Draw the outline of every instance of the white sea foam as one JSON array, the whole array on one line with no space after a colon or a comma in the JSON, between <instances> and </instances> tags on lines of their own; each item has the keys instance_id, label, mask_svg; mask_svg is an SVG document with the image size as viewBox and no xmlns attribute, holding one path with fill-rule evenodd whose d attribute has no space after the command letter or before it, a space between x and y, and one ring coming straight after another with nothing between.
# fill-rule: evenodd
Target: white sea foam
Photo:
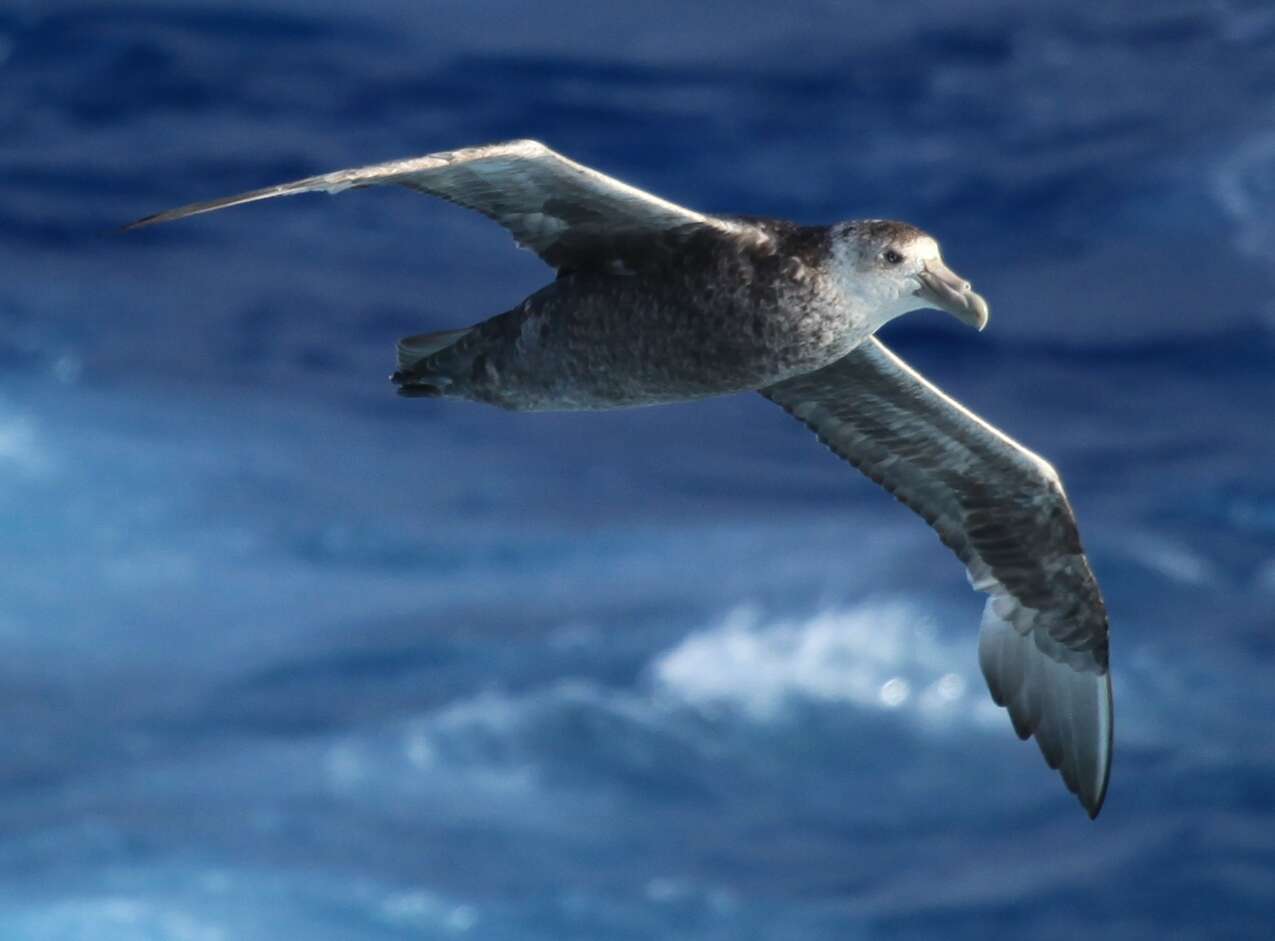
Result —
<instances>
[{"instance_id":1,"label":"white sea foam","mask_svg":"<svg viewBox=\"0 0 1275 941\"><path fill-rule=\"evenodd\" d=\"M1213 176L1213 192L1220 205L1236 222L1236 247L1246 254L1266 260L1272 259L1275 248L1275 233L1268 210L1275 195L1275 133L1267 132L1252 136L1234 151Z\"/></svg>"},{"instance_id":2,"label":"white sea foam","mask_svg":"<svg viewBox=\"0 0 1275 941\"><path fill-rule=\"evenodd\" d=\"M9 923L23 930L30 929L33 933L12 936L59 938L161 938L176 941L222 941L229 936L215 921L215 916L206 916L185 910L177 903L161 898L114 894L77 896L55 901L43 906L33 904L8 918Z\"/></svg>"},{"instance_id":3,"label":"white sea foam","mask_svg":"<svg viewBox=\"0 0 1275 941\"><path fill-rule=\"evenodd\" d=\"M1170 580L1190 585L1201 585L1216 584L1218 577L1217 566L1191 548L1163 534L1154 534L1147 532L1128 532L1122 546L1139 563Z\"/></svg>"},{"instance_id":4,"label":"white sea foam","mask_svg":"<svg viewBox=\"0 0 1275 941\"><path fill-rule=\"evenodd\" d=\"M390 894L381 903L381 913L385 920L395 925L421 930L427 930L441 927L451 934L465 934L478 923L478 914L473 906L465 904L455 904L421 888Z\"/></svg>"},{"instance_id":5,"label":"white sea foam","mask_svg":"<svg viewBox=\"0 0 1275 941\"><path fill-rule=\"evenodd\" d=\"M1259 590L1269 593L1275 594L1275 558L1271 558L1266 560L1258 566L1255 578L1255 583Z\"/></svg>"},{"instance_id":6,"label":"white sea foam","mask_svg":"<svg viewBox=\"0 0 1275 941\"><path fill-rule=\"evenodd\" d=\"M465 937L482 925L484 912L475 904L411 882L382 882L368 878L330 878L304 867L201 869L170 860L160 865L114 868L95 879L96 887L63 892L58 897L46 897L39 891L4 898L5 906L0 912L0 938L162 939L166 941L226 941L230 939L296 937L325 941L355 937Z\"/></svg>"},{"instance_id":7,"label":"white sea foam","mask_svg":"<svg viewBox=\"0 0 1275 941\"><path fill-rule=\"evenodd\" d=\"M669 697L700 708L731 708L759 721L775 718L794 700L841 702L864 708L909 710L926 719L972 718L979 721L998 712L982 693L982 683L976 674L973 642L957 645L941 640L929 619L903 603L891 602L828 610L801 620L768 620L754 608L739 608L712 628L691 635L655 660L651 671L657 688Z\"/></svg>"},{"instance_id":8,"label":"white sea foam","mask_svg":"<svg viewBox=\"0 0 1275 941\"><path fill-rule=\"evenodd\" d=\"M8 471L29 477L41 476L51 467L51 459L46 448L39 438L34 424L28 417L5 410L0 412L0 472Z\"/></svg>"}]
</instances>

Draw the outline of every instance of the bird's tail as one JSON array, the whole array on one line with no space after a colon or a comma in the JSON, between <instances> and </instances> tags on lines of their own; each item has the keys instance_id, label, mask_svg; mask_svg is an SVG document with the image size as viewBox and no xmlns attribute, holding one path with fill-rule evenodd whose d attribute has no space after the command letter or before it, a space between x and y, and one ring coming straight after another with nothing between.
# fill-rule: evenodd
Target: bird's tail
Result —
<instances>
[{"instance_id":1,"label":"bird's tail","mask_svg":"<svg viewBox=\"0 0 1275 941\"><path fill-rule=\"evenodd\" d=\"M410 373L425 359L451 346L468 333L472 327L456 330L414 335L399 340L397 346L397 367L401 373Z\"/></svg>"},{"instance_id":2,"label":"bird's tail","mask_svg":"<svg viewBox=\"0 0 1275 941\"><path fill-rule=\"evenodd\" d=\"M449 380L437 375L427 368L426 360L450 347L470 332L471 328L415 335L401 339L397 345L397 370L390 378L399 388L399 394L410 397L421 396L429 397L441 395Z\"/></svg>"}]
</instances>

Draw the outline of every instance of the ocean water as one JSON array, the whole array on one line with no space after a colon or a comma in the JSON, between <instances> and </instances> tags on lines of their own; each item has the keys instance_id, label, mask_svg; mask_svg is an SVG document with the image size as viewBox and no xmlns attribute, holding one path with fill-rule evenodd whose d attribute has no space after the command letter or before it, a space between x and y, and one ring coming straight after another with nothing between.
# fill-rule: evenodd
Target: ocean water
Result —
<instances>
[{"instance_id":1,"label":"ocean water","mask_svg":"<svg viewBox=\"0 0 1275 941\"><path fill-rule=\"evenodd\" d=\"M967 0L926 11L872 2L787 4L385 3L5 0L0 18L0 939L593 939L1268 938L1275 918L1275 12L1265 1L1053 5ZM386 381L398 335L467 324L513 305L550 273L489 221L404 191L370 191L267 203L122 236L113 227L161 208L350 165L531 135L582 161L694 208L821 220L886 215L923 225L992 304L992 326L979 336L930 311L888 326L884 339L953 395L1058 465L1111 610L1118 744L1108 805L1092 823L987 696L975 659L980 599L929 529L756 395L609 414L511 415L472 405L396 399Z\"/></svg>"}]
</instances>

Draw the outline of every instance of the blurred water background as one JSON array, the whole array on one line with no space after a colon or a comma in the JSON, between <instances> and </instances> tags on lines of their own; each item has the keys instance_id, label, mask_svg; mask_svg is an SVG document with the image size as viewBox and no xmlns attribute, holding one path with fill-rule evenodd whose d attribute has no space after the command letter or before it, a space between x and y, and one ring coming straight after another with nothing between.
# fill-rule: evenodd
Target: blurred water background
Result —
<instances>
[{"instance_id":1,"label":"blurred water background","mask_svg":"<svg viewBox=\"0 0 1275 941\"><path fill-rule=\"evenodd\" d=\"M415 3L3 0L0 30L0 939L595 939L1266 938L1275 915L1275 446L1275 7L1266 1L1055 4L962 0L923 10L893 3ZM1108 806L1093 824L987 697L975 660L980 599L929 529L756 395L610 414L511 415L472 405L395 399L386 381L397 336L466 324L512 305L550 275L486 219L400 190L271 202L120 237L111 227L160 208L361 163L524 136L690 207L823 221L868 216L903 217L939 235L948 260L992 301L991 329L975 336L934 312L890 325L885 340L951 393L1058 465L1112 611L1118 750Z\"/></svg>"}]
</instances>

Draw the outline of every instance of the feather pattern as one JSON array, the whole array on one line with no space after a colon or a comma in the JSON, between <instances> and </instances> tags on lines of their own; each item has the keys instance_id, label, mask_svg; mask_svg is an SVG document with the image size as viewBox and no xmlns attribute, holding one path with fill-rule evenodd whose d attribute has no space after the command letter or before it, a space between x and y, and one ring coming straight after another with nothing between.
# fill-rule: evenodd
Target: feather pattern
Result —
<instances>
[{"instance_id":1,"label":"feather pattern","mask_svg":"<svg viewBox=\"0 0 1275 941\"><path fill-rule=\"evenodd\" d=\"M533 251L555 268L570 268L594 262L599 245L610 245L691 224L703 224L729 233L741 229L742 223L703 215L650 194L577 163L534 140L516 140L341 170L239 194L191 204L151 215L124 226L132 229L266 199L318 191L336 193L352 188L386 184L401 185L480 212L508 229L519 244Z\"/></svg>"},{"instance_id":2,"label":"feather pattern","mask_svg":"<svg viewBox=\"0 0 1275 941\"><path fill-rule=\"evenodd\" d=\"M1058 771L1092 817L1097 815L1105 798L1112 754L1112 693L1108 665L1108 620L1100 592L1080 544L1074 515L1055 471L1048 463L974 415L916 373L874 337L828 367L766 387L761 393L810 427L830 449L865 473L924 518L966 566L973 587L989 594L980 631L979 660L994 701L1007 709L1018 737L1034 736L1048 765Z\"/></svg>"}]
</instances>

